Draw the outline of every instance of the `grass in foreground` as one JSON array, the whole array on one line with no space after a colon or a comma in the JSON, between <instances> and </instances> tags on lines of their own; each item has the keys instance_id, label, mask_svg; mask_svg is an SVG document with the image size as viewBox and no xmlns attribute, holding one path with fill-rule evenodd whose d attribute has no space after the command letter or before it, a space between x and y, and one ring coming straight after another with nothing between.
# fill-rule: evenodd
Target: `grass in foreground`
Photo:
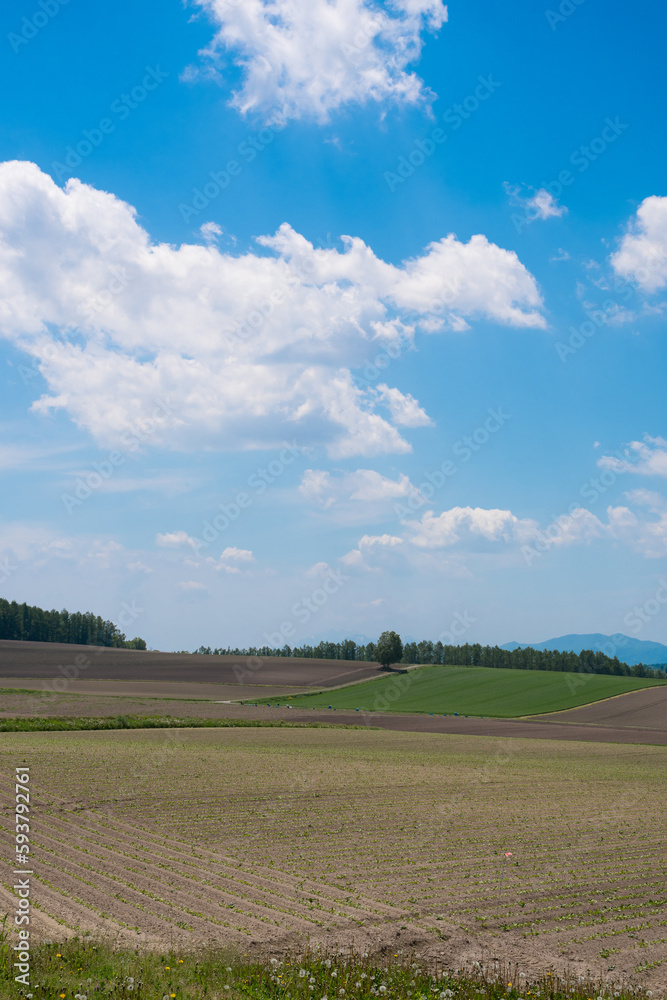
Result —
<instances>
[{"instance_id":1,"label":"grass in foreground","mask_svg":"<svg viewBox=\"0 0 667 1000\"><path fill-rule=\"evenodd\" d=\"M564 981L547 972L532 982L516 968L511 971L490 960L487 966L475 963L465 971L427 963L419 953L394 952L388 962L364 955L317 952L260 961L221 950L189 954L174 950L163 953L141 950L115 950L100 940L73 938L63 944L45 943L36 947L32 955L30 987L16 985L7 959L0 982L0 996L14 1000L88 1000L99 997L130 1000L239 1000L246 997L261 1000L373 1000L384 997L390 1000L554 1000L627 1000L653 994L638 987L623 987L579 977ZM5 960L11 942L2 942Z\"/></svg>"},{"instance_id":2,"label":"grass in foreground","mask_svg":"<svg viewBox=\"0 0 667 1000\"><path fill-rule=\"evenodd\" d=\"M566 710L639 689L667 683L651 679L561 672L448 666L422 666L404 674L390 673L380 678L331 691L295 696L285 699L262 699L261 704L288 704L298 707L348 709L366 711L383 711L470 715L496 717L514 717Z\"/></svg>"},{"instance_id":3,"label":"grass in foreground","mask_svg":"<svg viewBox=\"0 0 667 1000\"><path fill-rule=\"evenodd\" d=\"M328 723L304 722L266 721L231 719L186 718L164 716L157 716L120 715L113 717L53 717L49 718L35 717L6 719L0 722L0 732L77 731L133 729L215 728L329 728ZM363 726L336 725L335 728L353 729L369 727Z\"/></svg>"}]
</instances>

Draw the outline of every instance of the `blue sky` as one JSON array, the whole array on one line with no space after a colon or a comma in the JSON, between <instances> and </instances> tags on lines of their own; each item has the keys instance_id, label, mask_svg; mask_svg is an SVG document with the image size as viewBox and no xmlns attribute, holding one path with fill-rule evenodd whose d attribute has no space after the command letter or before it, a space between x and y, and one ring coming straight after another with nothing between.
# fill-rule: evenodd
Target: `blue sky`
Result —
<instances>
[{"instance_id":1,"label":"blue sky","mask_svg":"<svg viewBox=\"0 0 667 1000\"><path fill-rule=\"evenodd\" d=\"M262 643L280 633L291 644L330 632L374 635L389 627L414 636L487 642L534 641L569 632L624 632L667 642L667 616L659 599L667 551L664 310L667 303L667 237L662 40L667 16L660 8L572 0L544 7L413 0L208 0L95 8L75 0L20 1L3 7L1 72L6 95L0 132L0 355L2 360L0 574L3 596L48 606L95 610L162 649ZM637 633L625 621L638 607L645 621Z\"/></svg>"}]
</instances>

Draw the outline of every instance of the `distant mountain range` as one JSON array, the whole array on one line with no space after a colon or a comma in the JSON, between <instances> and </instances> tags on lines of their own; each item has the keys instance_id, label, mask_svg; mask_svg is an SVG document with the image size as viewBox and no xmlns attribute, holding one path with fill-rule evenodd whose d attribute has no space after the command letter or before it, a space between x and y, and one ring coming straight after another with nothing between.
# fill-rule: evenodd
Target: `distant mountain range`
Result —
<instances>
[{"instance_id":1,"label":"distant mountain range","mask_svg":"<svg viewBox=\"0 0 667 1000\"><path fill-rule=\"evenodd\" d=\"M570 651L579 653L586 648L601 652L611 657L617 656L620 661L632 666L641 662L646 665L663 664L667 663L667 645L655 642L632 638L620 633L609 635L595 633L591 634L570 634L538 643L526 643L510 642L499 647L508 650L529 646L537 650L547 650Z\"/></svg>"}]
</instances>

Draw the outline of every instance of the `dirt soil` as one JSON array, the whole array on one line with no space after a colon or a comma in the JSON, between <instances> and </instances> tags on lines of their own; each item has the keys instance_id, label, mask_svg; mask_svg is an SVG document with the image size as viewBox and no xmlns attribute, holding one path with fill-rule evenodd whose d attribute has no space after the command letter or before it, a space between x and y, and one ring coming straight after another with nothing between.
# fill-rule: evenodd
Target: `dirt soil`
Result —
<instances>
[{"instance_id":1,"label":"dirt soil","mask_svg":"<svg viewBox=\"0 0 667 1000\"><path fill-rule=\"evenodd\" d=\"M13 678L55 679L70 675L71 679L111 680L183 683L201 683L230 686L245 685L262 685L282 688L286 686L327 688L381 675L379 664L351 661L273 657L260 658L166 653L52 643L25 642L0 640L0 677Z\"/></svg>"},{"instance_id":2,"label":"dirt soil","mask_svg":"<svg viewBox=\"0 0 667 1000\"><path fill-rule=\"evenodd\" d=\"M13 834L14 767L17 760L29 760L33 787L32 828L35 933L58 941L84 928L136 944L220 942L276 954L314 942L387 954L390 949L413 949L454 966L473 960L517 962L529 975L549 968L644 984L663 995L667 982L667 902L664 883L666 809L664 748L536 741L355 730L287 730L232 729L10 734L0 735L1 838L9 857ZM0 904L12 909L11 872L3 873ZM499 878L506 850L511 851L498 904Z\"/></svg>"},{"instance_id":3,"label":"dirt soil","mask_svg":"<svg viewBox=\"0 0 667 1000\"><path fill-rule=\"evenodd\" d=\"M667 731L667 687L657 687L624 694L585 706L543 716L533 716L532 719L543 719L547 721L577 725L581 724L606 727L639 728Z\"/></svg>"},{"instance_id":4,"label":"dirt soil","mask_svg":"<svg viewBox=\"0 0 667 1000\"><path fill-rule=\"evenodd\" d=\"M0 702L3 697L3 689L15 689L30 690L47 697L77 695L86 695L89 699L102 698L125 698L131 702L137 699L169 699L186 701L197 700L207 703L225 701L254 700L258 698L269 698L284 699L288 696L309 691L306 687L267 686L244 684L233 685L197 683L162 682L135 680L68 680L61 676L50 680L15 677L0 677Z\"/></svg>"}]
</instances>

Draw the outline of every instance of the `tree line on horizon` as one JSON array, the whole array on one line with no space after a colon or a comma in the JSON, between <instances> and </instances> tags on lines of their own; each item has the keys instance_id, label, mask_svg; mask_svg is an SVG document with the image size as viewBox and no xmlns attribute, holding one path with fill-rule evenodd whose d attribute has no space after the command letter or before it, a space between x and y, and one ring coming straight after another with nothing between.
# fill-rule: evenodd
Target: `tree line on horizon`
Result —
<instances>
[{"instance_id":1,"label":"tree line on horizon","mask_svg":"<svg viewBox=\"0 0 667 1000\"><path fill-rule=\"evenodd\" d=\"M104 620L90 612L85 613L51 610L47 611L37 607L0 598L0 639L11 640L62 643L146 650L146 641L138 637L128 640L113 622Z\"/></svg>"},{"instance_id":2,"label":"tree line on horizon","mask_svg":"<svg viewBox=\"0 0 667 1000\"><path fill-rule=\"evenodd\" d=\"M505 669L542 670L667 679L667 672L656 665L651 666L641 663L633 666L598 651L584 650L577 654L570 651L537 650L529 646L508 650L496 646L473 644L452 645L424 640L402 644L402 654L392 662L404 664L475 666ZM339 643L323 641L316 645L272 647L224 648L199 647L194 653L207 655L285 657L319 659L333 659L366 662L382 662L377 653L377 643L358 644L349 638Z\"/></svg>"}]
</instances>

